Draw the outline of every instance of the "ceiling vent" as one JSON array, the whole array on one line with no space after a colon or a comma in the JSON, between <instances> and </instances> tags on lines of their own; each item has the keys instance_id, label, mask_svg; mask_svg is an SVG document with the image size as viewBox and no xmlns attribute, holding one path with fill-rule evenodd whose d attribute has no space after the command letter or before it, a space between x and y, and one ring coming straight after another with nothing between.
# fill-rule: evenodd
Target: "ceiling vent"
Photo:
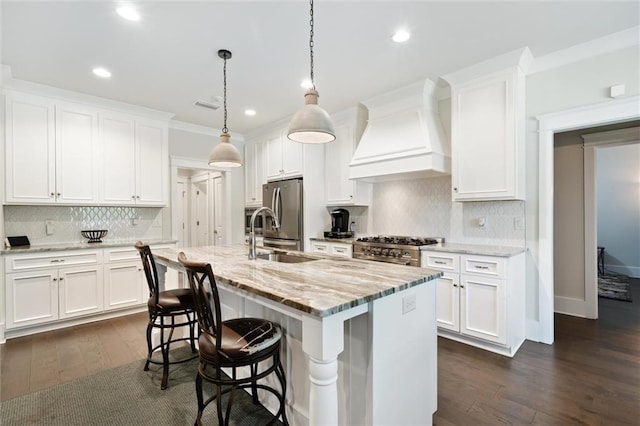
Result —
<instances>
[{"instance_id":1,"label":"ceiling vent","mask_svg":"<svg viewBox=\"0 0 640 426\"><path fill-rule=\"evenodd\" d=\"M199 99L194 102L193 105L199 107L206 108L214 110L218 110L222 105L222 98L220 97L215 97L213 101L207 101Z\"/></svg>"}]
</instances>

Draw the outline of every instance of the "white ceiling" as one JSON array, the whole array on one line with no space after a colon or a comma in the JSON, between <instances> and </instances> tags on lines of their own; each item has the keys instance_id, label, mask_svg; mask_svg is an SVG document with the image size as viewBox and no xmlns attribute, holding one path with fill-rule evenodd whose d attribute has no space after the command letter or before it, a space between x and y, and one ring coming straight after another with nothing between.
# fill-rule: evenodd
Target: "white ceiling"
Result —
<instances>
[{"instance_id":1,"label":"white ceiling","mask_svg":"<svg viewBox=\"0 0 640 426\"><path fill-rule=\"evenodd\" d=\"M196 99L210 100L222 94L222 61L216 54L221 47L231 50L234 56L228 63L228 126L232 132L243 133L290 115L304 103L300 82L309 75L309 4L305 1L156 1L132 2L143 15L139 22L124 21L115 12L116 1L10 1L5 0L0 3L2 18L2 64L10 66L14 78L112 99L174 113L177 120L218 128L222 127L222 109L213 111L192 106ZM639 25L639 1L503 1L499 2L419 1L343 1L315 0L315 78L321 105L329 112L336 112L365 99L426 77L445 85L438 77L492 57L526 45L536 57ZM405 44L394 44L389 38L399 26L409 29L413 37ZM98 64L110 69L114 77L107 80L94 77L90 70ZM245 107L257 110L256 117L244 116Z\"/></svg>"}]
</instances>

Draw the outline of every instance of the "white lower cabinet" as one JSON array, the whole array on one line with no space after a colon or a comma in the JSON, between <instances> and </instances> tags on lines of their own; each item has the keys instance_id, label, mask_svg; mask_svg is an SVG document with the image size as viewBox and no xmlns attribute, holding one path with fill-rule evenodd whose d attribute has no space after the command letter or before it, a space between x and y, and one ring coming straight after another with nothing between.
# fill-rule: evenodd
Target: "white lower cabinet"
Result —
<instances>
[{"instance_id":1,"label":"white lower cabinet","mask_svg":"<svg viewBox=\"0 0 640 426\"><path fill-rule=\"evenodd\" d=\"M65 324L62 320L77 318L101 314L114 315L114 311L122 310L123 314L130 313L132 308L140 309L145 306L149 293L139 254L133 245L109 248L10 254L4 255L5 275L6 330L19 329L18 333L25 334L37 331L37 326L57 322ZM171 247L173 244L151 245L152 250ZM169 286L174 282L168 277Z\"/></svg>"},{"instance_id":2,"label":"white lower cabinet","mask_svg":"<svg viewBox=\"0 0 640 426\"><path fill-rule=\"evenodd\" d=\"M146 295L148 291L142 268L140 256L136 249L126 248L117 248L115 249L105 249L104 282L104 310L110 310L139 305L146 301Z\"/></svg>"},{"instance_id":3,"label":"white lower cabinet","mask_svg":"<svg viewBox=\"0 0 640 426\"><path fill-rule=\"evenodd\" d=\"M311 251L315 253L319 253L328 254L336 256L346 257L351 258L353 250L352 249L352 244L350 243L331 242L320 240L311 240Z\"/></svg>"},{"instance_id":4,"label":"white lower cabinet","mask_svg":"<svg viewBox=\"0 0 640 426\"><path fill-rule=\"evenodd\" d=\"M5 260L6 283L7 329L39 324L61 319L101 312L103 308L102 252L98 250L85 250L73 252L50 252L26 255L7 256Z\"/></svg>"},{"instance_id":5,"label":"white lower cabinet","mask_svg":"<svg viewBox=\"0 0 640 426\"><path fill-rule=\"evenodd\" d=\"M507 257L486 256L430 251L424 251L422 255L422 267L443 271L443 276L437 280L437 323L440 335L512 357L525 339L524 264L524 254Z\"/></svg>"}]
</instances>

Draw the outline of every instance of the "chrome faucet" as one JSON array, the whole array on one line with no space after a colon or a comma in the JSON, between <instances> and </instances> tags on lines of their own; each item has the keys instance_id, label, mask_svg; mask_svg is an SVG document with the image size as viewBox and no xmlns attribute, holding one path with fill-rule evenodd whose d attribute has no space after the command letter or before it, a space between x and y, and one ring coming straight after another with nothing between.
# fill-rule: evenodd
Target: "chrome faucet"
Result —
<instances>
[{"instance_id":1,"label":"chrome faucet","mask_svg":"<svg viewBox=\"0 0 640 426\"><path fill-rule=\"evenodd\" d=\"M255 220L258 214L264 211L265 212L270 214L273 218L273 223L272 227L276 230L280 228L280 224L277 216L271 208L264 206L255 210L251 217L250 222L249 247L248 259L252 260L256 259L256 242L254 226Z\"/></svg>"}]
</instances>

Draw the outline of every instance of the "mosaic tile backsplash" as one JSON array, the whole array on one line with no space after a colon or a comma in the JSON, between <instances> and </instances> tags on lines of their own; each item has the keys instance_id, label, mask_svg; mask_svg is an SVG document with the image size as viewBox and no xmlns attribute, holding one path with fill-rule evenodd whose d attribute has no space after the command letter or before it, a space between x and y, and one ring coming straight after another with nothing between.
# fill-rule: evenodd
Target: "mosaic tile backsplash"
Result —
<instances>
[{"instance_id":1,"label":"mosaic tile backsplash","mask_svg":"<svg viewBox=\"0 0 640 426\"><path fill-rule=\"evenodd\" d=\"M358 224L354 230L359 234L377 234L445 237L446 241L460 243L498 245L525 247L525 228L515 229L516 217L523 225L525 218L525 201L465 202L452 202L451 197L451 177L439 177L385 182L375 184L373 190L373 202L369 208L349 208L352 219ZM485 227L478 227L479 218L485 218Z\"/></svg>"},{"instance_id":2,"label":"mosaic tile backsplash","mask_svg":"<svg viewBox=\"0 0 640 426\"><path fill-rule=\"evenodd\" d=\"M41 245L45 244L83 242L87 240L81 236L80 230L88 230L107 229L109 234L102 241L110 241L144 239L159 239L163 237L162 216L162 208L116 207L96 207L20 206L4 206L5 232L7 236L27 235L32 245ZM53 228L53 235L47 235L45 221L51 221Z\"/></svg>"}]
</instances>

